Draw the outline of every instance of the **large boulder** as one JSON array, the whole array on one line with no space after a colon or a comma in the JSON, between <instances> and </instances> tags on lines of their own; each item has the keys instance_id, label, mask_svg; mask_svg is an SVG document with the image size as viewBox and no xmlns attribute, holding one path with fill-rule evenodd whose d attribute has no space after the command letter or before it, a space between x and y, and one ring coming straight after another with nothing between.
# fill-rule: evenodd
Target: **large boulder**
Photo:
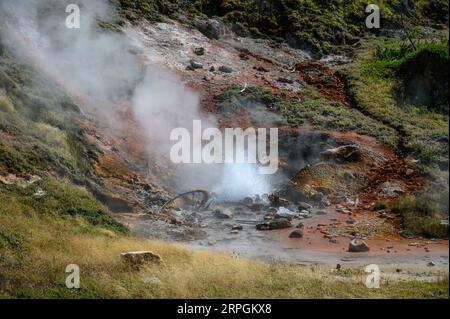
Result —
<instances>
[{"instance_id":1,"label":"large boulder","mask_svg":"<svg viewBox=\"0 0 450 319\"><path fill-rule=\"evenodd\" d=\"M223 28L224 28L222 24L218 21L214 19L210 19L206 20L196 20L195 25L200 32L210 39L219 39L222 33Z\"/></svg>"}]
</instances>

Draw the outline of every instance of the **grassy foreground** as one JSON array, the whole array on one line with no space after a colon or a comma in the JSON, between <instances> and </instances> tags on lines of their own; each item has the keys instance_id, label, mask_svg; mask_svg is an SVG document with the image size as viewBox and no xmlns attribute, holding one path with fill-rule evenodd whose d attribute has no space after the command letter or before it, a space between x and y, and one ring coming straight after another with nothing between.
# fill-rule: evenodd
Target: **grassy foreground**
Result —
<instances>
[{"instance_id":1,"label":"grassy foreground","mask_svg":"<svg viewBox=\"0 0 450 319\"><path fill-rule=\"evenodd\" d=\"M89 198L89 194L84 189L53 181L46 195L39 199L31 199L16 190L4 189L0 193L0 297L5 298L218 298L430 298L448 298L448 276L436 283L420 283L415 281L382 283L381 289L367 289L363 283L364 273L360 271L344 271L338 274L333 270L287 264L269 264L231 255L202 251L194 252L177 245L135 238L122 229L110 223L107 211L102 218L93 219L90 212L98 209ZM150 264L139 270L130 269L118 258L121 251L150 250L160 255L164 261L160 264ZM81 289L69 289L65 287L65 269L68 264L76 264L80 266L81 280ZM63 189L71 199L72 207L66 207L79 213L73 214L64 214L65 204L59 203L56 189ZM44 212L40 209L53 207L53 212ZM156 276L161 283L150 283ZM45 189L47 181L41 184Z\"/></svg>"}]
</instances>

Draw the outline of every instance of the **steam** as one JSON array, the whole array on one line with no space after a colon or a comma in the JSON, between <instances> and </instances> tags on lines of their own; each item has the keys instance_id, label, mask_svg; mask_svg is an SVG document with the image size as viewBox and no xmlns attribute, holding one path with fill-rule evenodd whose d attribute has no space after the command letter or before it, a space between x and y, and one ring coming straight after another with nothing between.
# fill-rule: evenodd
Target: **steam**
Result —
<instances>
[{"instance_id":1,"label":"steam","mask_svg":"<svg viewBox=\"0 0 450 319\"><path fill-rule=\"evenodd\" d=\"M156 155L162 161L167 161L171 144L169 138L171 130L178 127L191 128L193 120L200 119L205 126L217 127L215 119L200 112L199 97L186 86L180 79L165 68L143 65L133 53L133 40L121 33L103 31L98 26L99 21L106 22L114 20L116 9L106 0L96 1L78 0L81 14L81 29L68 29L65 25L67 14L64 9L72 2L68 0L0 0L0 14L1 40L18 56L43 72L73 95L83 99L83 110L113 130L121 129L121 123L116 113L131 102L132 111L136 121L141 125L148 142L149 154ZM215 191L221 198L238 199L245 196L269 192L269 185L266 177L257 174L257 165L210 165L196 164L176 166L175 186L178 191L202 188ZM124 30L126 35L134 30ZM202 145L193 145L196 149Z\"/></svg>"},{"instance_id":2,"label":"steam","mask_svg":"<svg viewBox=\"0 0 450 319\"><path fill-rule=\"evenodd\" d=\"M254 164L225 164L223 177L213 188L213 192L218 194L219 199L226 200L234 200L241 199L245 196L250 196L267 194L271 191L270 184L270 178L266 175L259 175L257 171L258 169Z\"/></svg>"}]
</instances>

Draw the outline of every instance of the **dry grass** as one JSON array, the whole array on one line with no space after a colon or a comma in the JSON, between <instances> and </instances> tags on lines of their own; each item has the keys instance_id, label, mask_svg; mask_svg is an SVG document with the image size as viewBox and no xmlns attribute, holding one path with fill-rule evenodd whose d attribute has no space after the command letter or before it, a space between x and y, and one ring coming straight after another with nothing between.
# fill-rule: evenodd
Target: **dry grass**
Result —
<instances>
[{"instance_id":1,"label":"dry grass","mask_svg":"<svg viewBox=\"0 0 450 319\"><path fill-rule=\"evenodd\" d=\"M358 271L345 276L337 276L331 269L284 264L271 264L249 260L241 257L204 251L193 252L181 246L162 242L143 240L97 226L92 228L82 217L54 216L40 213L12 198L7 198L0 192L0 293L3 297L80 298L247 298L360 298L379 297L400 298L409 297L448 298L448 279L435 283L404 282L387 284L378 290L369 290L363 285L362 274ZM118 257L122 251L151 250L162 257L164 263L149 265L137 271L126 267ZM67 275L64 271L67 264L78 264L81 271L81 289L68 290L64 284ZM156 277L160 279L160 284L145 283L145 278Z\"/></svg>"}]
</instances>

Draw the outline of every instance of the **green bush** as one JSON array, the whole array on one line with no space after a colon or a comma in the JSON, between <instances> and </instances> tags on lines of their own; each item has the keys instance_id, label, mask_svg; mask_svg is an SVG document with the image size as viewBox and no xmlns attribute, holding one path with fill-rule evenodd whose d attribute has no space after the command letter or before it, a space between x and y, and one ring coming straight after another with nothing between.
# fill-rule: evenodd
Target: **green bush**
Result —
<instances>
[{"instance_id":1,"label":"green bush","mask_svg":"<svg viewBox=\"0 0 450 319\"><path fill-rule=\"evenodd\" d=\"M47 216L54 216L58 218L80 217L91 225L96 226L98 225L117 232L126 233L127 231L126 227L115 221L109 211L94 198L92 194L85 189L71 184L67 181L59 181L53 178L48 178L44 180L36 182L26 188L23 188L12 185L6 185L0 184L0 193L4 196L10 196L21 205L32 208L36 213ZM1 235L1 228L0 231L0 241L4 241L11 242L16 237ZM43 191L42 195L36 196L36 191ZM0 211L2 207L0 204Z\"/></svg>"},{"instance_id":2,"label":"green bush","mask_svg":"<svg viewBox=\"0 0 450 319\"><path fill-rule=\"evenodd\" d=\"M5 96L0 94L0 111L7 112L5 113L10 113L14 112L15 109L14 106L8 97Z\"/></svg>"},{"instance_id":3,"label":"green bush","mask_svg":"<svg viewBox=\"0 0 450 319\"><path fill-rule=\"evenodd\" d=\"M448 227L444 225L441 225L441 220L446 217L448 217L448 199L444 198L448 195L448 190L443 192L429 192L416 196L406 196L396 200L393 204L392 211L402 217L403 226L406 232L410 234L432 238L448 238Z\"/></svg>"},{"instance_id":4,"label":"green bush","mask_svg":"<svg viewBox=\"0 0 450 319\"><path fill-rule=\"evenodd\" d=\"M388 208L388 206L386 202L387 201L377 201L374 206L373 209L373 210L377 211L384 210Z\"/></svg>"}]
</instances>

